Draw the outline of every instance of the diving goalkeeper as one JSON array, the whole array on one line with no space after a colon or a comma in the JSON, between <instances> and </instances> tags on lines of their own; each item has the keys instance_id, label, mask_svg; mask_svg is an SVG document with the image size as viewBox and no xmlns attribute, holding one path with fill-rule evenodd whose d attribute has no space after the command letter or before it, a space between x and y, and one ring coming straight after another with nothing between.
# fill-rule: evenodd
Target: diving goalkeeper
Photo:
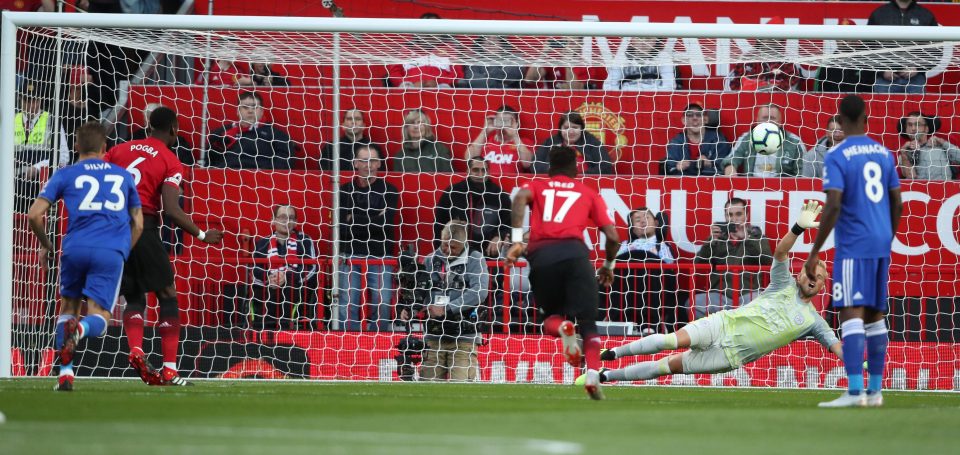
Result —
<instances>
[{"instance_id":1,"label":"diving goalkeeper","mask_svg":"<svg viewBox=\"0 0 960 455\"><path fill-rule=\"evenodd\" d=\"M691 348L685 352L615 370L600 369L600 382L646 380L672 374L716 373L734 370L802 337L812 335L825 348L842 360L841 342L810 302L823 288L827 272L825 265L821 260L813 282L802 270L795 277L790 274L788 263L790 249L805 229L818 227L817 218L822 208L819 202L811 201L805 204L796 223L777 245L771 270L769 286L751 303L733 310L722 311L690 323L675 333L651 335L625 345L601 351L601 360L609 361L628 356L654 353L681 348Z\"/></svg>"}]
</instances>

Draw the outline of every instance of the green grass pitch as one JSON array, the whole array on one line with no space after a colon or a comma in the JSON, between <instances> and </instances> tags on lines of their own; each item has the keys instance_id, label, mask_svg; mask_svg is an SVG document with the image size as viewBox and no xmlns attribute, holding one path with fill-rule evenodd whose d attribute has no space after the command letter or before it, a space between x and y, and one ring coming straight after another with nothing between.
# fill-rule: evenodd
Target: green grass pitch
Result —
<instances>
[{"instance_id":1,"label":"green grass pitch","mask_svg":"<svg viewBox=\"0 0 960 455\"><path fill-rule=\"evenodd\" d=\"M395 383L244 382L202 381L192 388L150 388L132 380L110 381L79 378L73 393L54 393L52 380L0 380L0 410L7 418L0 428L0 454L412 454L740 454L898 454L960 454L960 394L885 392L886 406L880 409L817 410L816 402L838 396L837 391L632 387L606 387L607 401L591 402L580 389L568 386Z\"/></svg>"}]
</instances>

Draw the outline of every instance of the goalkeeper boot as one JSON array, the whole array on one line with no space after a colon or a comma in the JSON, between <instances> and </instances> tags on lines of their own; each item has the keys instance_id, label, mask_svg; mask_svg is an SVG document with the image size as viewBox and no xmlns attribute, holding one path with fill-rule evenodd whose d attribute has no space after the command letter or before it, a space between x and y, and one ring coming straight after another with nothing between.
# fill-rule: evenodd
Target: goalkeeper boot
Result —
<instances>
[{"instance_id":1,"label":"goalkeeper boot","mask_svg":"<svg viewBox=\"0 0 960 455\"><path fill-rule=\"evenodd\" d=\"M845 391L840 397L834 400L826 402L822 402L817 405L821 408L835 408L858 407L862 407L866 406L866 401L864 392L858 395L852 395Z\"/></svg>"},{"instance_id":2,"label":"goalkeeper boot","mask_svg":"<svg viewBox=\"0 0 960 455\"><path fill-rule=\"evenodd\" d=\"M575 325L569 321L564 321L559 325L559 330L563 347L563 353L566 360L569 364L575 368L581 368L582 351L576 333Z\"/></svg>"},{"instance_id":3,"label":"goalkeeper boot","mask_svg":"<svg viewBox=\"0 0 960 455\"><path fill-rule=\"evenodd\" d=\"M878 391L874 393L867 393L866 400L866 407L883 407L883 400L882 393Z\"/></svg>"},{"instance_id":4,"label":"goalkeeper boot","mask_svg":"<svg viewBox=\"0 0 960 455\"><path fill-rule=\"evenodd\" d=\"M168 367L163 367L163 368L160 374L162 383L158 385L167 386L192 386L192 383L184 379L180 376L176 370Z\"/></svg>"},{"instance_id":5,"label":"goalkeeper boot","mask_svg":"<svg viewBox=\"0 0 960 455\"><path fill-rule=\"evenodd\" d=\"M79 335L79 325L76 319L70 319L64 323L64 335L63 344L60 351L60 358L61 364L67 365L72 363L75 351L80 338Z\"/></svg>"},{"instance_id":6,"label":"goalkeeper boot","mask_svg":"<svg viewBox=\"0 0 960 455\"><path fill-rule=\"evenodd\" d=\"M616 353L611 349L607 349L605 348L600 351L599 355L601 361L611 361L616 360Z\"/></svg>"},{"instance_id":7,"label":"goalkeeper boot","mask_svg":"<svg viewBox=\"0 0 960 455\"><path fill-rule=\"evenodd\" d=\"M129 363L133 369L137 372L141 379L145 384L153 386L162 384L161 374L152 368L147 361L145 355L141 349L134 349L131 353L128 358Z\"/></svg>"},{"instance_id":8,"label":"goalkeeper boot","mask_svg":"<svg viewBox=\"0 0 960 455\"><path fill-rule=\"evenodd\" d=\"M603 367L598 370L600 383L605 383L610 382L606 377L606 372L609 371L609 368ZM586 382L587 374L585 373L577 377L574 382L574 386L585 386Z\"/></svg>"},{"instance_id":9,"label":"goalkeeper boot","mask_svg":"<svg viewBox=\"0 0 960 455\"><path fill-rule=\"evenodd\" d=\"M604 398L601 386L600 373L595 370L588 370L584 375L584 389L592 400L603 400Z\"/></svg>"}]
</instances>

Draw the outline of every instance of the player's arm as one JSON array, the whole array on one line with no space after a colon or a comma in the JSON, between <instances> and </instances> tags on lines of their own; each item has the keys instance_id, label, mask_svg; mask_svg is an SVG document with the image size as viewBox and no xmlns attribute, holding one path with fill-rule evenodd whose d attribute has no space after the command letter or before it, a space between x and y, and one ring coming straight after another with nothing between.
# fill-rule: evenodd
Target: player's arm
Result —
<instances>
[{"instance_id":1,"label":"player's arm","mask_svg":"<svg viewBox=\"0 0 960 455\"><path fill-rule=\"evenodd\" d=\"M522 226L524 218L526 214L526 209L532 197L532 192L526 188L521 188L514 196L511 206L511 237L512 245L508 251L506 260L512 266L522 254L523 248L523 237Z\"/></svg>"},{"instance_id":2,"label":"player's arm","mask_svg":"<svg viewBox=\"0 0 960 455\"><path fill-rule=\"evenodd\" d=\"M201 231L179 205L180 192L178 187L163 183L161 191L162 203L165 216L169 217L176 225L202 241L209 244L219 243L222 237L222 233L218 230L212 229L205 231Z\"/></svg>"},{"instance_id":3,"label":"player's arm","mask_svg":"<svg viewBox=\"0 0 960 455\"><path fill-rule=\"evenodd\" d=\"M902 197L900 188L888 189L889 193L890 213L892 233L896 236L903 209Z\"/></svg>"},{"instance_id":4,"label":"player's arm","mask_svg":"<svg viewBox=\"0 0 960 455\"><path fill-rule=\"evenodd\" d=\"M131 248L137 243L143 231L144 226L143 222L142 209L141 207L130 207L129 212L131 219Z\"/></svg>"},{"instance_id":5,"label":"player's arm","mask_svg":"<svg viewBox=\"0 0 960 455\"><path fill-rule=\"evenodd\" d=\"M820 250L835 226L841 210L842 198L843 191L837 189L826 189L827 199L820 221L819 230L804 268L807 274L811 279L815 279Z\"/></svg>"},{"instance_id":6,"label":"player's arm","mask_svg":"<svg viewBox=\"0 0 960 455\"><path fill-rule=\"evenodd\" d=\"M820 225L815 221L822 209L822 207L819 202L811 200L802 207L800 215L795 224L784 236L777 245L773 255L774 259L779 262L786 261L789 257L789 253L799 237L807 228L815 228Z\"/></svg>"},{"instance_id":7,"label":"player's arm","mask_svg":"<svg viewBox=\"0 0 960 455\"><path fill-rule=\"evenodd\" d=\"M614 276L613 271L620 242L618 234L613 224L608 224L600 227L601 232L606 236L605 255L605 261L599 272L599 276L600 284L604 286L611 286Z\"/></svg>"},{"instance_id":8,"label":"player's arm","mask_svg":"<svg viewBox=\"0 0 960 455\"><path fill-rule=\"evenodd\" d=\"M41 245L48 253L53 251L54 247L47 234L44 222L44 218L46 214L51 206L51 202L42 197L38 197L33 203L28 212L28 221L32 231L38 239Z\"/></svg>"}]
</instances>

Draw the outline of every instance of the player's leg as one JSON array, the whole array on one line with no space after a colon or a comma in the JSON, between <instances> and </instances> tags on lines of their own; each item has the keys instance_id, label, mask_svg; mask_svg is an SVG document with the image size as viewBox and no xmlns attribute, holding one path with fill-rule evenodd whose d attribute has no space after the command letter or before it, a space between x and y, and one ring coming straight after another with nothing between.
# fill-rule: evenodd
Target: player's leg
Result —
<instances>
[{"instance_id":1,"label":"player's leg","mask_svg":"<svg viewBox=\"0 0 960 455\"><path fill-rule=\"evenodd\" d=\"M601 355L601 359L607 361L615 360L626 356L655 354L665 350L671 350L703 345L707 347L712 339L701 334L711 333L722 328L722 322L714 316L710 316L693 321L676 332L667 334L653 334L624 345L604 350ZM692 343L692 336L698 338L696 343Z\"/></svg>"},{"instance_id":2,"label":"player's leg","mask_svg":"<svg viewBox=\"0 0 960 455\"><path fill-rule=\"evenodd\" d=\"M867 296L871 305L865 306L864 317L864 326L867 357L868 381L866 402L867 406L882 406L883 400L881 392L888 344L888 332L885 320L885 315L888 309L887 287L889 270L889 258L875 259L876 264L875 273L876 277L875 286L866 290L874 295Z\"/></svg>"},{"instance_id":3,"label":"player's leg","mask_svg":"<svg viewBox=\"0 0 960 455\"><path fill-rule=\"evenodd\" d=\"M864 276L860 259L844 258L835 261L834 268L832 306L839 309L844 367L847 375L848 389L839 399L820 403L819 407L850 407L861 406L865 404L863 393L863 363L865 343L864 314Z\"/></svg>"},{"instance_id":4,"label":"player's leg","mask_svg":"<svg viewBox=\"0 0 960 455\"><path fill-rule=\"evenodd\" d=\"M596 276L596 271L592 264L586 260L579 259L563 266L569 272L565 282L565 313L576 318L579 326L579 331L583 341L583 355L586 365L584 389L593 400L600 400L604 398L600 385L600 340L596 323L599 311L599 287ZM566 349L568 345L567 334L569 320L565 325L561 326L561 334ZM571 342L576 346L575 337Z\"/></svg>"},{"instance_id":5,"label":"player's leg","mask_svg":"<svg viewBox=\"0 0 960 455\"><path fill-rule=\"evenodd\" d=\"M154 292L158 300L159 319L157 327L160 335L163 359L163 366L160 371L161 385L172 385L183 386L191 384L182 379L177 371L177 357L179 346L180 327L179 308L172 264L159 236L158 227L153 220L148 223L145 219L145 227L144 232L137 244L143 253L140 257L142 264L142 274L138 277L140 285L148 292Z\"/></svg>"},{"instance_id":6,"label":"player's leg","mask_svg":"<svg viewBox=\"0 0 960 455\"><path fill-rule=\"evenodd\" d=\"M120 293L124 296L126 304L123 313L123 328L127 341L129 352L128 360L130 365L137 373L144 383L155 385L160 383L160 375L150 366L143 349L144 327L144 316L146 308L146 292L141 283L145 275L149 273L147 269L149 263L143 258L147 253L142 242L138 241L131 251L124 267Z\"/></svg>"},{"instance_id":7,"label":"player's leg","mask_svg":"<svg viewBox=\"0 0 960 455\"><path fill-rule=\"evenodd\" d=\"M655 335L647 337L625 346L637 351L644 347L650 351L645 354L652 354L666 349L655 350L658 344L666 342L673 347L668 349L693 348L694 350L683 353L686 359L679 353L653 361L642 362L622 369L605 371L601 379L605 381L646 380L666 375L684 372L699 372L705 368L729 368L729 363L721 350L717 349L720 354L711 354L703 356L696 354L709 351L718 346L723 334L723 323L716 315L694 321L676 332L668 335ZM647 344L634 344L649 339L654 340Z\"/></svg>"},{"instance_id":8,"label":"player's leg","mask_svg":"<svg viewBox=\"0 0 960 455\"><path fill-rule=\"evenodd\" d=\"M64 391L72 391L74 378L73 363L74 354L78 340L76 336L83 292L87 271L89 255L81 249L75 247L61 256L60 283L61 307L61 313L57 321L55 341L55 346L59 352L60 366L57 385L55 390Z\"/></svg>"}]
</instances>

